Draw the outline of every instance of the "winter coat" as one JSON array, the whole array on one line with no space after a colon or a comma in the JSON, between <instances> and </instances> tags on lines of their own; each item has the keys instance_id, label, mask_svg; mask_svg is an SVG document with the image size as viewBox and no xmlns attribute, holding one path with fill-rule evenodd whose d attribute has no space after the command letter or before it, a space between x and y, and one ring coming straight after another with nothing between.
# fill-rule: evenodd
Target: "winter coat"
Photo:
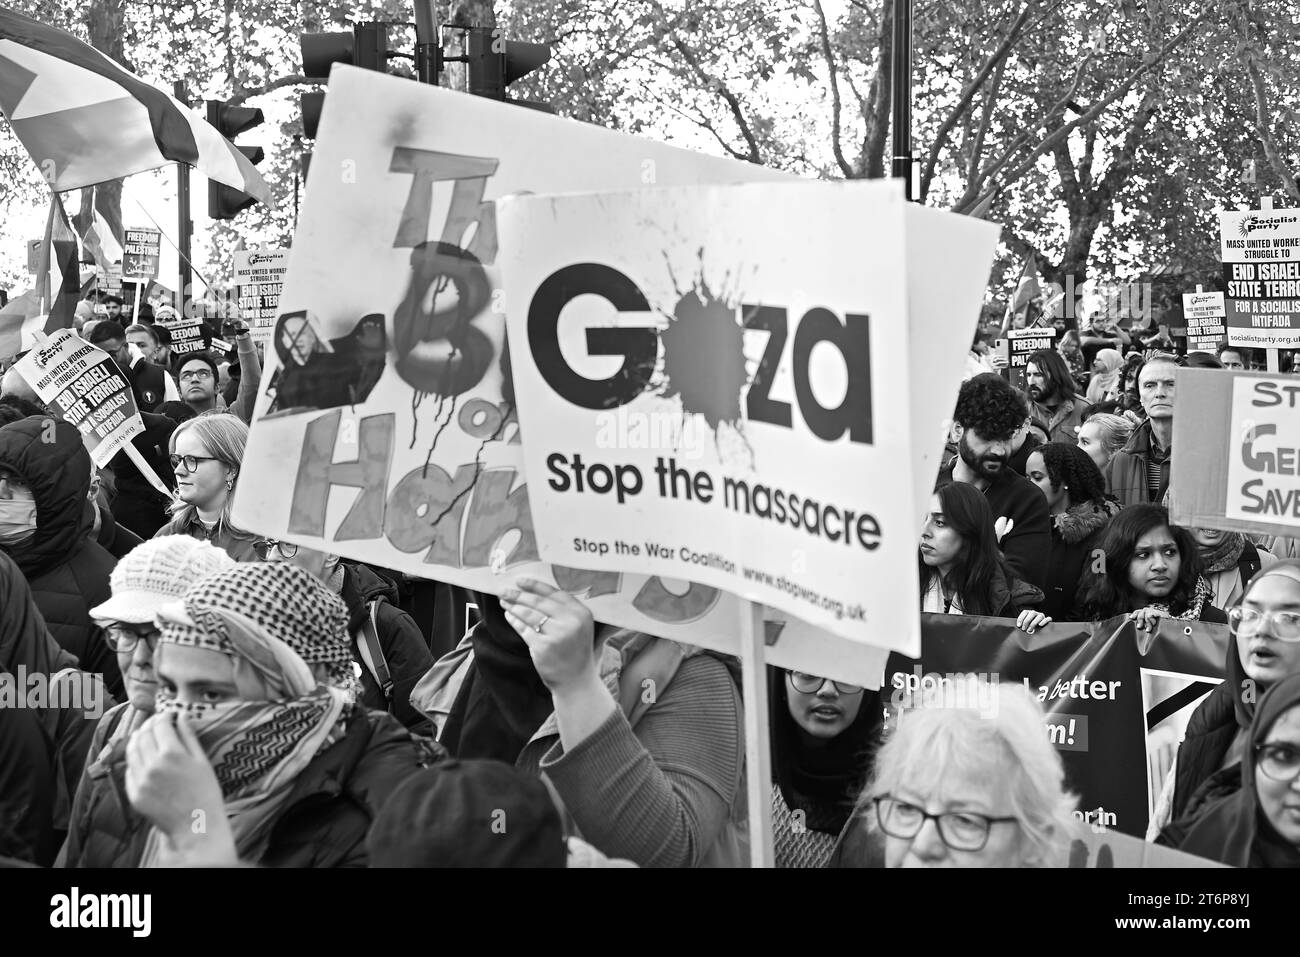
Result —
<instances>
[{"instance_id":1,"label":"winter coat","mask_svg":"<svg viewBox=\"0 0 1300 957\"><path fill-rule=\"evenodd\" d=\"M1229 567L1216 572L1205 571L1201 572L1213 591L1213 604L1222 609L1229 609L1239 604L1244 597L1246 585L1256 573L1275 564L1279 560L1266 550L1246 540L1240 560Z\"/></svg>"},{"instance_id":2,"label":"winter coat","mask_svg":"<svg viewBox=\"0 0 1300 957\"><path fill-rule=\"evenodd\" d=\"M258 560L254 545L260 536L228 526L220 528L207 529L199 518L196 511L191 511L188 519L178 516L163 526L154 534L154 538L175 534L186 535L207 542L223 550L237 562L254 562Z\"/></svg>"},{"instance_id":3,"label":"winter coat","mask_svg":"<svg viewBox=\"0 0 1300 957\"><path fill-rule=\"evenodd\" d=\"M110 462L115 478L115 496L111 503L114 515L119 523L142 538L149 538L168 521L167 509L172 499L160 492L145 478L135 463L125 451L119 451ZM176 427L175 421L165 415L141 412L145 431L133 439L132 443L141 456L167 488L175 490L175 475L169 464L168 455L170 438Z\"/></svg>"},{"instance_id":4,"label":"winter coat","mask_svg":"<svg viewBox=\"0 0 1300 957\"><path fill-rule=\"evenodd\" d=\"M134 532L119 524L111 512L100 508L97 512L97 528L94 533L95 540L116 560L120 560L136 546L142 543L142 538Z\"/></svg>"},{"instance_id":5,"label":"winter coat","mask_svg":"<svg viewBox=\"0 0 1300 957\"><path fill-rule=\"evenodd\" d=\"M55 424L55 441L48 441L47 419L33 416L0 428L0 464L26 479L31 489L37 506L37 532L29 541L4 547L27 578L38 609L55 640L78 659L81 670L101 674L112 695L122 697L123 685L115 654L109 648L98 625L89 617L89 609L107 600L111 594L109 577L117 561L89 535L93 524L92 510L87 507L91 462L78 429L62 421Z\"/></svg>"},{"instance_id":6,"label":"winter coat","mask_svg":"<svg viewBox=\"0 0 1300 957\"><path fill-rule=\"evenodd\" d=\"M1052 547L1049 557L1045 587L1045 599L1039 610L1057 621L1069 621L1078 602L1078 594L1085 570L1091 567L1093 553L1110 520L1120 509L1115 502L1106 501L1103 507L1097 507L1091 502L1080 503L1052 517Z\"/></svg>"},{"instance_id":7,"label":"winter coat","mask_svg":"<svg viewBox=\"0 0 1300 957\"><path fill-rule=\"evenodd\" d=\"M37 785L37 780L27 781L13 768L22 767L43 779L49 778L48 805L42 810L51 830L45 842L67 829L70 808L100 714L115 703L106 692L102 678L76 669L75 659L51 638L25 579L9 557L0 552L0 669L14 694L25 697L36 675L46 682L49 693L44 706L33 708L0 707L0 713L21 714L34 719L10 722L5 734L13 736L7 743L14 766L0 755L0 798ZM39 737L42 768L32 772L28 765L34 742L28 739L33 733ZM57 847L41 845L36 861L48 866ZM19 775L7 784L3 779L8 771Z\"/></svg>"},{"instance_id":8,"label":"winter coat","mask_svg":"<svg viewBox=\"0 0 1300 957\"><path fill-rule=\"evenodd\" d=\"M344 563L341 597L349 609L349 632L352 637L354 659L362 665L363 705L374 710L387 711L407 727L420 733L432 735L430 720L411 705L410 695L416 684L434 664L434 659L417 625L409 615L397 607L398 594L396 585L365 565ZM382 661L370 662L363 653L365 627L373 620L382 655ZM388 671L389 689L381 688L376 676L376 668Z\"/></svg>"},{"instance_id":9,"label":"winter coat","mask_svg":"<svg viewBox=\"0 0 1300 957\"><path fill-rule=\"evenodd\" d=\"M1123 448L1116 452L1104 471L1108 492L1118 500L1121 506L1161 502L1169 485L1171 455L1162 466L1160 484L1153 499L1148 490L1148 465L1151 453L1152 431L1151 423L1148 419L1135 429Z\"/></svg>"},{"instance_id":10,"label":"winter coat","mask_svg":"<svg viewBox=\"0 0 1300 957\"><path fill-rule=\"evenodd\" d=\"M349 720L344 738L320 753L297 776L270 831L265 851L257 864L267 867L365 867L368 859L365 840L370 824L389 795L406 777L446 756L444 751L430 740L414 738L388 714L360 708ZM126 804L122 742L114 753L87 770L87 778L77 796L73 824L60 862L67 867L137 867L151 826ZM96 740L107 740L112 728L107 728Z\"/></svg>"},{"instance_id":11,"label":"winter coat","mask_svg":"<svg viewBox=\"0 0 1300 957\"><path fill-rule=\"evenodd\" d=\"M1031 428L1043 442L1063 442L1074 445L1077 440L1077 431L1091 407L1082 397L1076 396L1059 404L1054 411L1046 406L1037 402L1030 401Z\"/></svg>"}]
</instances>

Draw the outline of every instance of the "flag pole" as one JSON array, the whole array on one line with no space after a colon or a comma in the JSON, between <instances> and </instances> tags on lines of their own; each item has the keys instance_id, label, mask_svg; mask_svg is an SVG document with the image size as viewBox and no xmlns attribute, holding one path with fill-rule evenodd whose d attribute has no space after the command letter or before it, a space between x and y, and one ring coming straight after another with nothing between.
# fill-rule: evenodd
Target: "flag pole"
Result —
<instances>
[{"instance_id":1,"label":"flag pole","mask_svg":"<svg viewBox=\"0 0 1300 957\"><path fill-rule=\"evenodd\" d=\"M132 197L132 199L168 243L176 249L182 261L196 272L207 288L211 289L211 283L207 278L171 238L158 222L138 200Z\"/></svg>"}]
</instances>

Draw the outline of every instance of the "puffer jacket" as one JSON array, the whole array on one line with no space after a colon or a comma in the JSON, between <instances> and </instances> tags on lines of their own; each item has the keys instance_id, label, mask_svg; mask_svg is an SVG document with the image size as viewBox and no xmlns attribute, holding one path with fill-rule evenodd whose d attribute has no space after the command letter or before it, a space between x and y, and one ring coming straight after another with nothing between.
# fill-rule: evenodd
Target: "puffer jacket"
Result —
<instances>
[{"instance_id":1,"label":"puffer jacket","mask_svg":"<svg viewBox=\"0 0 1300 957\"><path fill-rule=\"evenodd\" d=\"M427 717L410 704L411 691L435 662L419 628L411 617L397 606L398 594L396 585L364 564L343 563L343 582L340 594L349 611L349 633L352 637L354 658L362 665L363 705L374 710L387 711L407 727L421 734L433 735L432 725ZM374 669L362 653L364 630L372 617L383 660L374 664L387 670L390 683L387 692L380 686Z\"/></svg>"},{"instance_id":2,"label":"puffer jacket","mask_svg":"<svg viewBox=\"0 0 1300 957\"><path fill-rule=\"evenodd\" d=\"M390 793L408 776L444 758L447 752L429 740L414 737L387 713L361 709L349 721L344 738L316 756L297 777L269 834L265 851L257 864L266 867L365 867L368 861L365 839L371 823ZM75 802L72 826L60 860L61 867L138 867L151 826L131 809L125 796L124 736L88 768ZM96 734L97 740L108 741L115 727L129 712L129 704L116 714L113 725Z\"/></svg>"},{"instance_id":3,"label":"puffer jacket","mask_svg":"<svg viewBox=\"0 0 1300 957\"><path fill-rule=\"evenodd\" d=\"M56 642L78 659L81 670L101 674L111 694L122 698L123 684L116 657L104 640L102 631L89 615L89 609L109 599L111 592L109 577L117 561L90 536L94 512L87 507L91 462L78 429L64 422L55 422L54 441L48 441L47 418L32 416L0 428L0 464L26 479L31 489L37 506L37 532L29 541L4 547L29 581L35 603Z\"/></svg>"}]
</instances>

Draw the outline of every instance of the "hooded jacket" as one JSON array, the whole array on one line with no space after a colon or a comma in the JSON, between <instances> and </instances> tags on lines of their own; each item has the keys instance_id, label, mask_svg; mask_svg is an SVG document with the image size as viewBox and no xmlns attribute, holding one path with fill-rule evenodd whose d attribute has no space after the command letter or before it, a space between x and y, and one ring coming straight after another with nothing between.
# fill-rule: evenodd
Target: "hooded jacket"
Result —
<instances>
[{"instance_id":1,"label":"hooded jacket","mask_svg":"<svg viewBox=\"0 0 1300 957\"><path fill-rule=\"evenodd\" d=\"M1269 730L1283 713L1300 704L1300 675L1291 675L1275 684L1259 703L1258 709L1252 720L1238 772L1238 789L1209 803L1194 820L1175 821L1162 832L1160 841L1182 851L1237 867L1300 867L1300 849L1292 845L1281 836L1264 814L1259 802L1255 774L1257 762L1255 747L1264 741Z\"/></svg>"},{"instance_id":2,"label":"hooded jacket","mask_svg":"<svg viewBox=\"0 0 1300 957\"><path fill-rule=\"evenodd\" d=\"M434 663L434 659L418 627L409 615L397 607L397 586L363 564L343 563L343 582L340 594L349 611L348 632L352 636L354 657L363 662L361 680L363 688L362 703L373 710L387 711L407 727L423 734L432 734L432 727L428 718L412 706L410 700L411 691ZM387 694L380 686L372 670L361 656L362 631L370 618L372 604L377 636L392 685Z\"/></svg>"},{"instance_id":3,"label":"hooded jacket","mask_svg":"<svg viewBox=\"0 0 1300 957\"><path fill-rule=\"evenodd\" d=\"M89 609L107 600L111 594L109 577L116 562L104 548L90 538L92 511L86 507L90 483L91 461L76 427L61 421L54 424L54 441L48 441L48 418L32 416L0 428L0 464L27 480L37 507L37 533L25 542L4 547L29 581L35 603L55 640L78 659L81 670L102 674L111 694L122 697L123 685L116 657L103 639L102 631L89 615Z\"/></svg>"},{"instance_id":4,"label":"hooded jacket","mask_svg":"<svg viewBox=\"0 0 1300 957\"><path fill-rule=\"evenodd\" d=\"M1078 588L1085 568L1090 566L1092 553L1111 519L1120 509L1116 503L1107 501L1100 507L1090 501L1079 503L1052 517L1052 545L1049 557L1044 591L1045 599L1039 610L1057 621L1068 621L1078 603Z\"/></svg>"},{"instance_id":5,"label":"hooded jacket","mask_svg":"<svg viewBox=\"0 0 1300 957\"><path fill-rule=\"evenodd\" d=\"M357 707L342 739L318 754L296 778L270 831L265 851L257 864L266 867L365 867L369 861L365 841L371 823L390 793L405 779L446 756L444 751L431 741L414 738L389 715ZM128 805L125 789L124 739L108 743L108 751L97 756L78 791L73 820L60 862L63 867L135 868L141 860L151 826ZM108 742L113 727L131 711L129 704L108 717L96 740Z\"/></svg>"}]
</instances>

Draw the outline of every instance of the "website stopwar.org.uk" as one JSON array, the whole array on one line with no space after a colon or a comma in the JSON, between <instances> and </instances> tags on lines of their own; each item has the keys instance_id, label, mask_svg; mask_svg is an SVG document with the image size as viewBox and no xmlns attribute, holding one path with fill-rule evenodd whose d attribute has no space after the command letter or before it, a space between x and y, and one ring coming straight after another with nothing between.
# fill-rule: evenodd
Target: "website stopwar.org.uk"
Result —
<instances>
[{"instance_id":1,"label":"website stopwar.org.uk","mask_svg":"<svg viewBox=\"0 0 1300 957\"><path fill-rule=\"evenodd\" d=\"M865 608L859 604L850 605L847 610L841 600L822 595L815 590L781 576L774 577L769 573L742 565L741 569L745 579L771 587L786 593L800 600L832 612L837 619L842 619L847 615L852 620L865 620Z\"/></svg>"}]
</instances>

